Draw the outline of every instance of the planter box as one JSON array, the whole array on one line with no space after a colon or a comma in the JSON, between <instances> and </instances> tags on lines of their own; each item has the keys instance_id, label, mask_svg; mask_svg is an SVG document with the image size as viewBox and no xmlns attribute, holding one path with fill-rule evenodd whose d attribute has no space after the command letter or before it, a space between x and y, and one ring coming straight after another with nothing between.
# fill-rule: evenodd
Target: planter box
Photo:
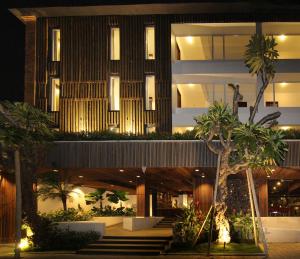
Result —
<instances>
[{"instance_id":1,"label":"planter box","mask_svg":"<svg viewBox=\"0 0 300 259\"><path fill-rule=\"evenodd\" d=\"M127 217L123 219L123 228L127 230L133 231L137 230L146 229L152 228L154 226L160 221L164 218L162 217Z\"/></svg>"},{"instance_id":2,"label":"planter box","mask_svg":"<svg viewBox=\"0 0 300 259\"><path fill-rule=\"evenodd\" d=\"M118 224L123 223L123 218L125 217L121 216L114 216L108 217L104 216L106 217L93 217L93 221L101 223L104 223L106 227L107 227Z\"/></svg>"},{"instance_id":3,"label":"planter box","mask_svg":"<svg viewBox=\"0 0 300 259\"><path fill-rule=\"evenodd\" d=\"M283 242L289 243L300 242L300 217L262 217L262 222L267 241L268 242L270 243Z\"/></svg>"},{"instance_id":4,"label":"planter box","mask_svg":"<svg viewBox=\"0 0 300 259\"><path fill-rule=\"evenodd\" d=\"M104 236L105 232L105 224L92 221L77 221L73 222L57 222L57 227L62 230L67 230L81 232L85 232L94 231L98 233L101 237Z\"/></svg>"}]
</instances>

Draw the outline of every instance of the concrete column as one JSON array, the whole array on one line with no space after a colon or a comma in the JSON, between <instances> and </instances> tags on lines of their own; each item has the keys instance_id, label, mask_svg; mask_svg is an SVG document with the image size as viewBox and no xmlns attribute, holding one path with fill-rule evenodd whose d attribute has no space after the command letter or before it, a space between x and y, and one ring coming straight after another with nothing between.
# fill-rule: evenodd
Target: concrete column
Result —
<instances>
[{"instance_id":1,"label":"concrete column","mask_svg":"<svg viewBox=\"0 0 300 259\"><path fill-rule=\"evenodd\" d=\"M137 211L136 215L142 217L149 217L150 213L149 204L149 189L144 176L143 178L138 180L136 188L137 202Z\"/></svg>"},{"instance_id":2,"label":"concrete column","mask_svg":"<svg viewBox=\"0 0 300 259\"><path fill-rule=\"evenodd\" d=\"M259 207L260 215L264 217L268 216L268 187L267 180L265 180L259 185L258 192L258 197Z\"/></svg>"},{"instance_id":3,"label":"concrete column","mask_svg":"<svg viewBox=\"0 0 300 259\"><path fill-rule=\"evenodd\" d=\"M193 197L195 206L199 207L202 212L202 213L206 214L209 210L213 200L213 185L211 181L207 179L200 176L195 176L193 180Z\"/></svg>"},{"instance_id":4,"label":"concrete column","mask_svg":"<svg viewBox=\"0 0 300 259\"><path fill-rule=\"evenodd\" d=\"M32 105L36 104L35 103L36 87L36 17L34 16L23 16L22 19L25 24L25 77L24 84L25 82L24 89L24 101Z\"/></svg>"}]
</instances>

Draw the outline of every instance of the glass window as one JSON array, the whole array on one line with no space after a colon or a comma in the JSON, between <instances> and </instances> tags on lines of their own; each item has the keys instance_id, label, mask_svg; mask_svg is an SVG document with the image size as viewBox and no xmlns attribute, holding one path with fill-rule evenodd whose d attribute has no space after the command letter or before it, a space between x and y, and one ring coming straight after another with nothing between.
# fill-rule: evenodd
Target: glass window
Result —
<instances>
[{"instance_id":1,"label":"glass window","mask_svg":"<svg viewBox=\"0 0 300 259\"><path fill-rule=\"evenodd\" d=\"M145 56L146 54L146 59L155 59L155 28L153 27L146 27L145 30L145 47L146 51Z\"/></svg>"},{"instance_id":2,"label":"glass window","mask_svg":"<svg viewBox=\"0 0 300 259\"><path fill-rule=\"evenodd\" d=\"M283 180L268 180L268 188L269 216L300 216L300 180L290 180L287 179Z\"/></svg>"},{"instance_id":3,"label":"glass window","mask_svg":"<svg viewBox=\"0 0 300 259\"><path fill-rule=\"evenodd\" d=\"M145 106L146 110L155 110L155 76L153 75L149 76L146 76L145 93Z\"/></svg>"},{"instance_id":4,"label":"glass window","mask_svg":"<svg viewBox=\"0 0 300 259\"><path fill-rule=\"evenodd\" d=\"M60 89L60 79L58 78L50 78L50 95L49 101L50 107L50 111L59 111L59 107Z\"/></svg>"},{"instance_id":5,"label":"glass window","mask_svg":"<svg viewBox=\"0 0 300 259\"><path fill-rule=\"evenodd\" d=\"M300 57L300 47L299 49L300 43L300 35L287 35L281 34L283 35L274 35L274 37L278 45L274 48L278 50L279 54L279 59L299 59Z\"/></svg>"},{"instance_id":6,"label":"glass window","mask_svg":"<svg viewBox=\"0 0 300 259\"><path fill-rule=\"evenodd\" d=\"M60 44L61 46L60 37L60 29L53 29L52 32L52 61L60 61Z\"/></svg>"},{"instance_id":7,"label":"glass window","mask_svg":"<svg viewBox=\"0 0 300 259\"><path fill-rule=\"evenodd\" d=\"M120 60L120 29L116 27L112 28L111 29L111 33L110 54L111 60Z\"/></svg>"},{"instance_id":8,"label":"glass window","mask_svg":"<svg viewBox=\"0 0 300 259\"><path fill-rule=\"evenodd\" d=\"M120 81L119 76L112 76L110 77L109 88L109 100L110 110L113 111L118 111L120 108Z\"/></svg>"}]
</instances>

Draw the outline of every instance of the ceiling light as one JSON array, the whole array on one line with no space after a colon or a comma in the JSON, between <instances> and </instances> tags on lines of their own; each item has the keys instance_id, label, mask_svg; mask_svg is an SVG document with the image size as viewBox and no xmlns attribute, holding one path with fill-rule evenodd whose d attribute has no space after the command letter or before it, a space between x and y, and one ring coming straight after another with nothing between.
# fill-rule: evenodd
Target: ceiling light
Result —
<instances>
[{"instance_id":1,"label":"ceiling light","mask_svg":"<svg viewBox=\"0 0 300 259\"><path fill-rule=\"evenodd\" d=\"M134 181L130 180L129 183L132 183Z\"/></svg>"},{"instance_id":2,"label":"ceiling light","mask_svg":"<svg viewBox=\"0 0 300 259\"><path fill-rule=\"evenodd\" d=\"M58 172L60 170L56 169L51 170L54 172Z\"/></svg>"},{"instance_id":3,"label":"ceiling light","mask_svg":"<svg viewBox=\"0 0 300 259\"><path fill-rule=\"evenodd\" d=\"M186 40L189 44L192 44L194 40L192 36L188 36L187 35Z\"/></svg>"},{"instance_id":4,"label":"ceiling light","mask_svg":"<svg viewBox=\"0 0 300 259\"><path fill-rule=\"evenodd\" d=\"M205 174L203 172L201 176L203 178L205 178Z\"/></svg>"},{"instance_id":5,"label":"ceiling light","mask_svg":"<svg viewBox=\"0 0 300 259\"><path fill-rule=\"evenodd\" d=\"M280 85L282 87L286 87L287 85L287 83L285 82L281 82Z\"/></svg>"},{"instance_id":6,"label":"ceiling light","mask_svg":"<svg viewBox=\"0 0 300 259\"><path fill-rule=\"evenodd\" d=\"M195 169L196 172L199 172L199 169Z\"/></svg>"},{"instance_id":7,"label":"ceiling light","mask_svg":"<svg viewBox=\"0 0 300 259\"><path fill-rule=\"evenodd\" d=\"M277 186L280 186L281 184L281 182L279 180L277 183Z\"/></svg>"},{"instance_id":8,"label":"ceiling light","mask_svg":"<svg viewBox=\"0 0 300 259\"><path fill-rule=\"evenodd\" d=\"M119 170L120 172L124 172L124 170L122 169Z\"/></svg>"},{"instance_id":9,"label":"ceiling light","mask_svg":"<svg viewBox=\"0 0 300 259\"><path fill-rule=\"evenodd\" d=\"M287 36L283 34L279 36L280 41L285 41L287 37Z\"/></svg>"},{"instance_id":10,"label":"ceiling light","mask_svg":"<svg viewBox=\"0 0 300 259\"><path fill-rule=\"evenodd\" d=\"M271 169L272 174L274 171L275 173L275 169Z\"/></svg>"},{"instance_id":11,"label":"ceiling light","mask_svg":"<svg viewBox=\"0 0 300 259\"><path fill-rule=\"evenodd\" d=\"M273 188L273 190L276 190L277 189L275 185Z\"/></svg>"},{"instance_id":12,"label":"ceiling light","mask_svg":"<svg viewBox=\"0 0 300 259\"><path fill-rule=\"evenodd\" d=\"M270 178L270 175L267 175L267 178Z\"/></svg>"},{"instance_id":13,"label":"ceiling light","mask_svg":"<svg viewBox=\"0 0 300 259\"><path fill-rule=\"evenodd\" d=\"M82 178L85 176L80 175L77 177Z\"/></svg>"},{"instance_id":14,"label":"ceiling light","mask_svg":"<svg viewBox=\"0 0 300 259\"><path fill-rule=\"evenodd\" d=\"M140 178L140 175L135 176L138 178Z\"/></svg>"}]
</instances>

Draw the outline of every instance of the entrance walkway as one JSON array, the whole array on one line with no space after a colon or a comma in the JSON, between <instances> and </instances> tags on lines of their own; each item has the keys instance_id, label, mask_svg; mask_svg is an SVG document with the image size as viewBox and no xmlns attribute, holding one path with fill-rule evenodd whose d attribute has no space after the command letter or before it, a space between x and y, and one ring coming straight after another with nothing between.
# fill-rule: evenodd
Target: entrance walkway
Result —
<instances>
[{"instance_id":1,"label":"entrance walkway","mask_svg":"<svg viewBox=\"0 0 300 259\"><path fill-rule=\"evenodd\" d=\"M172 234L172 229L170 228L153 228L141 230L131 231L123 229L123 228L122 224L118 224L106 228L106 231L105 236L139 236L143 237L143 236L147 237L152 236L163 236L161 237L171 236Z\"/></svg>"}]
</instances>

